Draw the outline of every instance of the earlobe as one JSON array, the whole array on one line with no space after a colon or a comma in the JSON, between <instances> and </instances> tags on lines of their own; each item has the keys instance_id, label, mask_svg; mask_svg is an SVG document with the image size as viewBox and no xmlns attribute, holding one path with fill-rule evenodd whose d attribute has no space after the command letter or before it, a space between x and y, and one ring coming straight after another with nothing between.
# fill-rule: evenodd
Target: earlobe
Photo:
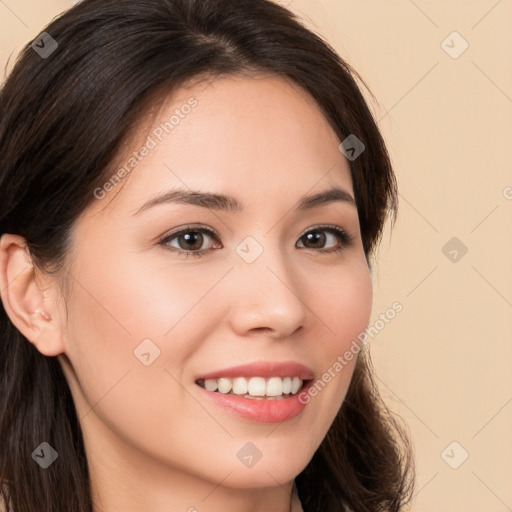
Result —
<instances>
[{"instance_id":1,"label":"earlobe","mask_svg":"<svg viewBox=\"0 0 512 512\"><path fill-rule=\"evenodd\" d=\"M54 356L62 353L64 349L56 311L56 304L49 289L44 289L38 277L38 270L33 264L24 238L18 235L8 234L3 234L0 239L0 296L5 310L11 321L26 339L33 343L40 352L47 356Z\"/></svg>"}]
</instances>

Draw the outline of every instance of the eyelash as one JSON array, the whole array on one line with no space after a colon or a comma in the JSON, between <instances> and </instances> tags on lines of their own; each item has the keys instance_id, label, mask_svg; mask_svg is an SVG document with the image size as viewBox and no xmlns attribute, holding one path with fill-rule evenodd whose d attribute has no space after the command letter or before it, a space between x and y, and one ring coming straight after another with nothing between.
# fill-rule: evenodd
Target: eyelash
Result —
<instances>
[{"instance_id":1,"label":"eyelash","mask_svg":"<svg viewBox=\"0 0 512 512\"><path fill-rule=\"evenodd\" d=\"M216 250L212 248L200 251L187 251L171 248L167 244L172 240L183 234L190 232L197 232L206 233L213 238L219 239L219 235L210 228L202 225L196 226L188 226L170 234L166 234L158 243L171 251L188 258L189 256L200 257L211 251ZM305 231L299 238L299 240L311 232L320 232L324 231L336 235L341 242L341 246L333 249L326 250L318 249L308 249L312 251L326 253L330 254L335 253L339 253L354 242L354 237L338 226L330 225L322 225Z\"/></svg>"}]
</instances>

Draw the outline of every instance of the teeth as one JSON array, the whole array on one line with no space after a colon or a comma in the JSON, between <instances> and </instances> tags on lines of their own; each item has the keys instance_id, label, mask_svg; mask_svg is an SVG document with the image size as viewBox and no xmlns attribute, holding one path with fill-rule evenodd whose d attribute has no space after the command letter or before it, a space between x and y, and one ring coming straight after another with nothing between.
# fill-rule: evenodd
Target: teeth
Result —
<instances>
[{"instance_id":1,"label":"teeth","mask_svg":"<svg viewBox=\"0 0 512 512\"><path fill-rule=\"evenodd\" d=\"M304 382L298 377L287 377L283 378L277 377L273 377L266 379L262 377L252 377L248 379L242 377L232 378L207 379L198 381L198 384L205 388L206 390L226 394L230 393L238 395L244 395L248 398L253 397L282 397L283 395L296 394L301 388Z\"/></svg>"},{"instance_id":2,"label":"teeth","mask_svg":"<svg viewBox=\"0 0 512 512\"><path fill-rule=\"evenodd\" d=\"M279 396L283 394L283 382L281 378L277 377L272 377L267 380L266 385L265 391L266 396Z\"/></svg>"},{"instance_id":3,"label":"teeth","mask_svg":"<svg viewBox=\"0 0 512 512\"><path fill-rule=\"evenodd\" d=\"M248 383L246 379L242 377L238 378L233 379L233 385L232 389L234 394L240 395L244 395L248 393Z\"/></svg>"},{"instance_id":4,"label":"teeth","mask_svg":"<svg viewBox=\"0 0 512 512\"><path fill-rule=\"evenodd\" d=\"M218 391L221 393L226 394L230 392L232 388L232 380L230 379L224 378L220 378L218 381Z\"/></svg>"},{"instance_id":5,"label":"teeth","mask_svg":"<svg viewBox=\"0 0 512 512\"><path fill-rule=\"evenodd\" d=\"M253 377L249 379L247 387L248 387L248 393L252 396L265 396L266 385L265 384L265 379L261 377Z\"/></svg>"},{"instance_id":6,"label":"teeth","mask_svg":"<svg viewBox=\"0 0 512 512\"><path fill-rule=\"evenodd\" d=\"M211 391L216 391L218 387L218 384L216 379L206 379L204 382L204 386L206 390Z\"/></svg>"},{"instance_id":7,"label":"teeth","mask_svg":"<svg viewBox=\"0 0 512 512\"><path fill-rule=\"evenodd\" d=\"M298 377L294 377L292 381L291 388L291 392L292 394L296 394L298 392L302 385L302 381Z\"/></svg>"}]
</instances>

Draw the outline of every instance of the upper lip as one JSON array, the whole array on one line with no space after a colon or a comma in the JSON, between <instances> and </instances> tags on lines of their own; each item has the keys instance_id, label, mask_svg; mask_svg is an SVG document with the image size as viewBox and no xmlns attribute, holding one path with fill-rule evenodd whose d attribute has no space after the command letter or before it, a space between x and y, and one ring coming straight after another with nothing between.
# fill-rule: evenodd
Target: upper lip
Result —
<instances>
[{"instance_id":1,"label":"upper lip","mask_svg":"<svg viewBox=\"0 0 512 512\"><path fill-rule=\"evenodd\" d=\"M298 377L302 380L309 380L314 378L314 374L312 370L306 366L297 362L289 361L279 362L261 361L217 370L196 376L196 380L201 379L218 379L222 377L234 378L239 377Z\"/></svg>"}]
</instances>

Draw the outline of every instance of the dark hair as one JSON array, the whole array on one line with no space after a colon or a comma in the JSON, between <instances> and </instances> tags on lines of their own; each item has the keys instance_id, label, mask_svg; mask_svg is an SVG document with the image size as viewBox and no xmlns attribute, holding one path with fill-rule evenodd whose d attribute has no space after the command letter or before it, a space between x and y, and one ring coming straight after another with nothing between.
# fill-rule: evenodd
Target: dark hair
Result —
<instances>
[{"instance_id":1,"label":"dark hair","mask_svg":"<svg viewBox=\"0 0 512 512\"><path fill-rule=\"evenodd\" d=\"M84 0L52 21L44 30L59 44L46 59L27 43L0 92L0 232L23 235L35 265L51 273L63 269L73 224L93 199L93 191L111 175L113 159L158 93L167 94L200 75L213 77L255 71L287 77L313 96L341 141L352 133L365 144L365 151L350 164L363 244L367 258L376 248L389 212L396 216L397 198L395 177L383 139L355 80L361 78L323 39L304 27L290 11L268 0ZM93 508L84 443L72 396L57 358L43 356L12 324L2 305L0 312L0 492L8 512L91 512ZM411 498L413 483L412 449L402 426L382 402L373 379L369 354L361 352L347 395L329 432L307 467L295 480L305 511L398 512ZM45 440L63 455L45 471L30 460L33 450Z\"/></svg>"}]
</instances>

